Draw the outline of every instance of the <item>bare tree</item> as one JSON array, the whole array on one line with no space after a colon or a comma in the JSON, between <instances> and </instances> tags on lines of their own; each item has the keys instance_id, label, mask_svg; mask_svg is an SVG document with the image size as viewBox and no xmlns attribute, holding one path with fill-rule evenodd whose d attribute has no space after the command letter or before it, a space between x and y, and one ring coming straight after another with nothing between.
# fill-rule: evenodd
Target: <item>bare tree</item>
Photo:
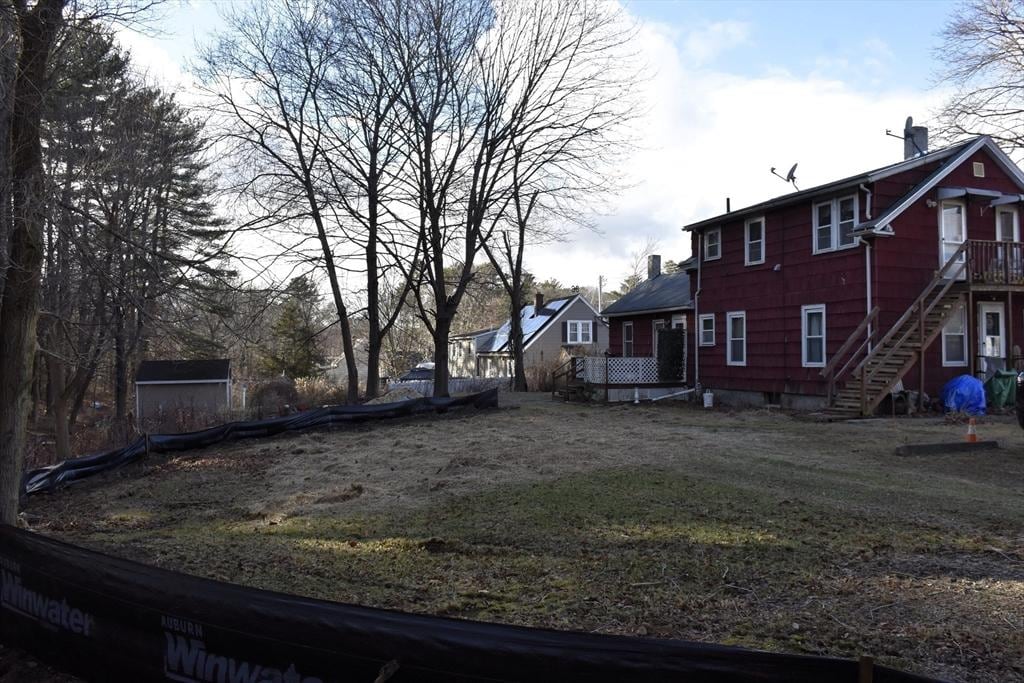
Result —
<instances>
[{"instance_id":1,"label":"bare tree","mask_svg":"<svg viewBox=\"0 0 1024 683\"><path fill-rule=\"evenodd\" d=\"M326 19L324 12L315 2L262 5L250 12L240 11L227 13L228 31L202 53L199 73L214 121L222 126L222 142L246 174L239 179L236 190L248 198L250 207L262 212L262 226L265 231L290 226L305 232L308 225L319 251L319 261L325 271L342 334L348 381L348 400L358 400L359 381L350 322L350 312L343 296L332 233L343 230L343 226L329 223L334 215L331 206L336 199L327 158L332 145L322 99L338 49L337 42L323 42L326 32L317 29Z\"/></svg>"},{"instance_id":2,"label":"bare tree","mask_svg":"<svg viewBox=\"0 0 1024 683\"><path fill-rule=\"evenodd\" d=\"M1017 0L969 0L955 12L942 33L943 43L936 53L944 66L940 74L941 82L953 85L956 90L940 112L939 125L942 136L952 140L968 135L987 134L1004 144L1018 150L1024 149L1024 4Z\"/></svg>"},{"instance_id":3,"label":"bare tree","mask_svg":"<svg viewBox=\"0 0 1024 683\"><path fill-rule=\"evenodd\" d=\"M529 204L531 195L555 197L560 164L565 176L585 177L582 169L611 125L627 115L607 93L621 90L622 82L608 74L621 72L610 62L625 33L612 31L606 4L582 1L536 3L517 0L490 3L479 0L419 0L409 3L386 3L380 20L390 28L385 40L389 56L409 75L398 101L403 110L405 141L410 157L407 175L418 219L412 223L423 258L420 273L426 290L414 289L422 317L434 340L435 395L447 395L449 333L456 313L477 268L477 258L489 245L513 206L514 187L520 187L520 209Z\"/></svg>"},{"instance_id":4,"label":"bare tree","mask_svg":"<svg viewBox=\"0 0 1024 683\"><path fill-rule=\"evenodd\" d=\"M9 116L11 199L13 205L7 243L6 278L0 305L0 413L0 523L12 524L16 521L29 415L36 329L39 307L40 279L44 252L45 200L44 175L40 129L46 85L46 71L52 48L62 22L65 0L41 0L31 7L25 0L0 5L0 19L9 25L2 33L16 36L20 47L15 65L11 112Z\"/></svg>"},{"instance_id":5,"label":"bare tree","mask_svg":"<svg viewBox=\"0 0 1024 683\"><path fill-rule=\"evenodd\" d=\"M588 0L569 0L561 2L508 2L500 4L502 28L495 39L501 82L518 95L508 117L510 124L511 167L506 198L496 218L512 228L498 231L498 238L484 241L484 249L500 276L510 300L510 337L516 390L526 390L521 312L525 298L523 256L527 243L540 244L561 239L572 225L587 226L585 215L594 211L616 188L615 160L629 147L626 126L634 114L629 86L638 80L627 49L634 32L623 16L607 3Z\"/></svg>"}]
</instances>

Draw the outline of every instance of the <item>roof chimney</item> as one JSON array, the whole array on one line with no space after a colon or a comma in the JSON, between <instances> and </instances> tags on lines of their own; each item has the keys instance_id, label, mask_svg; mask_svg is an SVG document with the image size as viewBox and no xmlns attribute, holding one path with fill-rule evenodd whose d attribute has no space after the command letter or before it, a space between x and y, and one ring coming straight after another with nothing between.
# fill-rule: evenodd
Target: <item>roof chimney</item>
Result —
<instances>
[{"instance_id":1,"label":"roof chimney","mask_svg":"<svg viewBox=\"0 0 1024 683\"><path fill-rule=\"evenodd\" d=\"M534 307L535 307L534 315L538 314L544 305L544 295L540 292L536 292L535 295Z\"/></svg>"},{"instance_id":2,"label":"roof chimney","mask_svg":"<svg viewBox=\"0 0 1024 683\"><path fill-rule=\"evenodd\" d=\"M648 279L653 279L661 274L661 259L660 255L648 255Z\"/></svg>"},{"instance_id":3,"label":"roof chimney","mask_svg":"<svg viewBox=\"0 0 1024 683\"><path fill-rule=\"evenodd\" d=\"M908 117L906 121L904 132L904 156L905 160L911 159L922 155L928 153L928 128L924 126L914 126L912 117Z\"/></svg>"}]
</instances>

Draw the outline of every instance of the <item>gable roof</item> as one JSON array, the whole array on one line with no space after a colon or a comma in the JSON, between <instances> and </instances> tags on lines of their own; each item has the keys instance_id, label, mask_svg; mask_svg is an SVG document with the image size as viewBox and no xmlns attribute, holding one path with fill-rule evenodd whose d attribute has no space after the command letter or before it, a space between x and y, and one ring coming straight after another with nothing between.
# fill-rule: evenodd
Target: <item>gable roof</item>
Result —
<instances>
[{"instance_id":1,"label":"gable roof","mask_svg":"<svg viewBox=\"0 0 1024 683\"><path fill-rule=\"evenodd\" d=\"M692 301L689 276L684 270L671 273L664 273L640 283L625 295L604 309L601 315L614 316L629 314L645 313L692 308Z\"/></svg>"},{"instance_id":2,"label":"gable roof","mask_svg":"<svg viewBox=\"0 0 1024 683\"><path fill-rule=\"evenodd\" d=\"M897 202L883 215L871 221L867 229L884 228L889 222L965 160L984 147L999 165L1024 189L1024 173L999 147L989 136L982 135L906 160L863 173L781 196L734 211L684 226L685 231L699 230L708 227L716 227L727 221L733 221L746 216L859 186L864 183L872 183L906 171L937 162L945 162L924 181L917 186L903 199Z\"/></svg>"},{"instance_id":3,"label":"gable roof","mask_svg":"<svg viewBox=\"0 0 1024 683\"><path fill-rule=\"evenodd\" d=\"M981 136L965 144L961 150L947 162L941 165L926 178L903 197L892 205L876 218L859 224L854 232L861 233L874 232L884 234L891 231L891 222L947 176L957 167L981 149L986 149L999 166L1017 183L1020 188L1024 190L1024 173L989 136ZM968 190L964 187L964 192L988 194L986 190ZM994 193L998 196L1003 193Z\"/></svg>"},{"instance_id":4,"label":"gable roof","mask_svg":"<svg viewBox=\"0 0 1024 683\"><path fill-rule=\"evenodd\" d=\"M524 348L526 348L546 330L551 328L554 324L571 306L576 300L580 300L597 316L596 310L579 294L575 294L568 297L564 297L545 302L537 311L534 304L525 305L521 310L521 318ZM489 354L494 353L506 353L510 351L509 338L511 331L510 321L506 321L503 325L489 333L476 339L477 353Z\"/></svg>"},{"instance_id":5,"label":"gable roof","mask_svg":"<svg viewBox=\"0 0 1024 683\"><path fill-rule=\"evenodd\" d=\"M206 359L204 360L154 360L142 361L139 365L135 378L135 382L165 382L169 383L186 382L222 382L230 380L230 359Z\"/></svg>"},{"instance_id":6,"label":"gable roof","mask_svg":"<svg viewBox=\"0 0 1024 683\"><path fill-rule=\"evenodd\" d=\"M479 330L450 335L449 339L453 341L458 340L474 339L494 332L499 328L495 327Z\"/></svg>"}]
</instances>

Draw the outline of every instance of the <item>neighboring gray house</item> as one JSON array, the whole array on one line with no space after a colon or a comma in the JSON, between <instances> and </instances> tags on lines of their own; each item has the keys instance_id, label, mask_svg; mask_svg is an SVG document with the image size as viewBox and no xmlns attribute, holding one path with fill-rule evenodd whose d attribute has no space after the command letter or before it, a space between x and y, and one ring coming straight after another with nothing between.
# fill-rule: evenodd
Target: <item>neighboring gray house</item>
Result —
<instances>
[{"instance_id":1,"label":"neighboring gray house","mask_svg":"<svg viewBox=\"0 0 1024 683\"><path fill-rule=\"evenodd\" d=\"M523 307L521 313L524 341L524 365L527 370L550 370L563 360L563 350L571 349L586 355L600 355L608 348L608 325L585 299L578 294L545 302L541 294L536 294L534 303ZM512 357L509 337L511 326L507 321L502 327L452 337L449 347L449 359L452 376L489 377L508 377L512 375Z\"/></svg>"},{"instance_id":2,"label":"neighboring gray house","mask_svg":"<svg viewBox=\"0 0 1024 683\"><path fill-rule=\"evenodd\" d=\"M135 379L137 420L152 419L180 408L206 413L218 413L227 411L231 405L231 375L229 359L211 359L207 360L166 360L144 361L139 365Z\"/></svg>"}]
</instances>

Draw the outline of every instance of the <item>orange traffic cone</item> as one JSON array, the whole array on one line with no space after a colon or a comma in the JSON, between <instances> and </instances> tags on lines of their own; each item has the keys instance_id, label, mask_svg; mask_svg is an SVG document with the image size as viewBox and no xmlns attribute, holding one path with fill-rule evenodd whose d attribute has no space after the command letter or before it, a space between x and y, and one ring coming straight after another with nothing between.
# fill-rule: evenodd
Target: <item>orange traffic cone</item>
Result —
<instances>
[{"instance_id":1,"label":"orange traffic cone","mask_svg":"<svg viewBox=\"0 0 1024 683\"><path fill-rule=\"evenodd\" d=\"M966 435L966 442L970 443L974 443L978 441L976 429L976 421L974 417L969 418L967 434Z\"/></svg>"}]
</instances>

